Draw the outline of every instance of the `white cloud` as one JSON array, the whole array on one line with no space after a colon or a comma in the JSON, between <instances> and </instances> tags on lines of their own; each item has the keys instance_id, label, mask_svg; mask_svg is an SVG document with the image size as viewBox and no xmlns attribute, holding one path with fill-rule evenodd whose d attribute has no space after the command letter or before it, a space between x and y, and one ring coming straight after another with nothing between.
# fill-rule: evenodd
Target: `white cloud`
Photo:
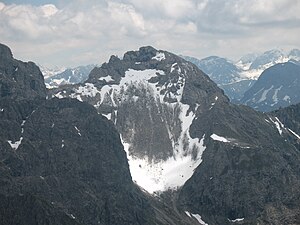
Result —
<instances>
[{"instance_id":1,"label":"white cloud","mask_svg":"<svg viewBox=\"0 0 300 225\"><path fill-rule=\"evenodd\" d=\"M0 10L2 10L5 6L5 4L1 2L0 3Z\"/></svg>"},{"instance_id":2,"label":"white cloud","mask_svg":"<svg viewBox=\"0 0 300 225\"><path fill-rule=\"evenodd\" d=\"M287 48L300 47L300 17L300 1L288 0L151 0L93 0L87 1L76 0L57 6L50 4L40 6L5 4L0 2L0 42L9 45L17 58L24 60L32 60L42 64L63 66L73 66L82 64L99 63L107 60L111 54L121 55L126 51L138 48L143 45L153 45L158 48L165 49L177 53L201 57L212 55L218 55L233 58L248 52L262 51L275 47Z\"/></svg>"},{"instance_id":3,"label":"white cloud","mask_svg":"<svg viewBox=\"0 0 300 225\"><path fill-rule=\"evenodd\" d=\"M109 2L108 5L108 11L110 14L110 18L118 24L116 25L120 25L127 31L123 33L128 34L126 32L130 32L126 30L131 27L132 28L130 25L132 25L138 29L130 30L133 32L141 32L145 30L145 23L142 15L136 12L133 6L121 3Z\"/></svg>"},{"instance_id":4,"label":"white cloud","mask_svg":"<svg viewBox=\"0 0 300 225\"><path fill-rule=\"evenodd\" d=\"M50 17L55 15L58 11L58 10L55 5L51 4L49 4L41 6L41 8L44 14L44 17Z\"/></svg>"}]
</instances>

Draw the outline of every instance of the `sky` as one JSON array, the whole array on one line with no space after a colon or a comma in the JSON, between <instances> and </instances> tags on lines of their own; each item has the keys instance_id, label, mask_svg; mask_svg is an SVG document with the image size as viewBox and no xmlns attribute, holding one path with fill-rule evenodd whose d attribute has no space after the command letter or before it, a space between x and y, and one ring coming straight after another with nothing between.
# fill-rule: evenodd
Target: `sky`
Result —
<instances>
[{"instance_id":1,"label":"sky","mask_svg":"<svg viewBox=\"0 0 300 225\"><path fill-rule=\"evenodd\" d=\"M71 0L0 0L0 43L7 45L12 49L15 58L25 61L33 61L41 65L49 67L72 67L90 64L101 64L109 59L111 55L122 56L126 51L135 50L142 46L150 46L178 54L202 58L213 55L224 57L235 60L248 53L259 53L276 48L282 49L286 51L296 48L300 48L300 0Z\"/></svg>"}]
</instances>

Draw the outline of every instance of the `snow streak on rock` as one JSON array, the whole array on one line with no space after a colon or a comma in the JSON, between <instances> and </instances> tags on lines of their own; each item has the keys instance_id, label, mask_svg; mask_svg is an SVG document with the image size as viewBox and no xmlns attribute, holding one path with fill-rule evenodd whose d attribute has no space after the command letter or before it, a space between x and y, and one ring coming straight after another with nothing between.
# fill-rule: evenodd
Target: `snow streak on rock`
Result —
<instances>
[{"instance_id":1,"label":"snow streak on rock","mask_svg":"<svg viewBox=\"0 0 300 225\"><path fill-rule=\"evenodd\" d=\"M164 104L171 108L180 107L180 111L179 118L181 122L181 132L178 138L173 137L173 134L169 130L169 137L172 142L173 152L172 156L164 160L151 160L147 157L140 158L134 155L129 151L130 143L126 143L123 139L123 144L128 157L131 174L134 181L140 186L150 193L162 191L169 189L175 189L181 186L192 176L195 169L201 162L201 157L205 147L203 143L204 139L191 138L189 132L189 128L195 116L194 112L189 110L190 105L185 105L180 102L182 95L185 81L183 77L177 81L180 83L178 91L172 93L177 102L170 103L164 102L164 98L168 93L161 94L163 89L168 89L168 83L159 87L154 83L148 83L149 79L156 76L163 76L165 75L163 71L149 69L141 71L130 69L125 73L125 77L120 81L120 85L112 85L104 86L101 91L101 96L107 96L116 105L121 104L127 96L125 95L120 95L120 90L125 90L134 86L138 88L144 87L152 96L158 104ZM101 99L101 104L106 99ZM132 96L137 98L139 96ZM118 99L120 102L114 100ZM110 114L108 117L110 120Z\"/></svg>"},{"instance_id":2,"label":"snow streak on rock","mask_svg":"<svg viewBox=\"0 0 300 225\"><path fill-rule=\"evenodd\" d=\"M194 214L187 211L185 211L186 215L190 217L191 218L195 218L198 222L199 224L204 225L208 225L208 224L204 222L199 214Z\"/></svg>"},{"instance_id":3,"label":"snow streak on rock","mask_svg":"<svg viewBox=\"0 0 300 225\"><path fill-rule=\"evenodd\" d=\"M229 140L224 137L218 136L220 135L212 134L210 137L214 140L222 142L231 142Z\"/></svg>"}]
</instances>

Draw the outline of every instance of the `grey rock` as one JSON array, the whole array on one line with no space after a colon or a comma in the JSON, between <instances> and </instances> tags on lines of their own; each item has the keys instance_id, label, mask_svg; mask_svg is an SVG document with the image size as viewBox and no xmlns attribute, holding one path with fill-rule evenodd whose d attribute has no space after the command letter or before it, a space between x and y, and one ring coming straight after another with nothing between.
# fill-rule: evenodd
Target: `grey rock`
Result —
<instances>
[{"instance_id":1,"label":"grey rock","mask_svg":"<svg viewBox=\"0 0 300 225\"><path fill-rule=\"evenodd\" d=\"M44 81L42 74L37 66L33 62L29 62L25 63L17 60L13 58L10 49L6 46L0 43L0 98L26 99L45 98L46 92Z\"/></svg>"}]
</instances>

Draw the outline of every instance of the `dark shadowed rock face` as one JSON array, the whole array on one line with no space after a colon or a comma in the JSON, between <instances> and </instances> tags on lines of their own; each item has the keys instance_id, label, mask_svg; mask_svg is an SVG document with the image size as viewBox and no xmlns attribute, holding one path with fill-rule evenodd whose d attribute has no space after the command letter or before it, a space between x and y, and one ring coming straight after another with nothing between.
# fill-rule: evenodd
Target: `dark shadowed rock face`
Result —
<instances>
[{"instance_id":1,"label":"dark shadowed rock face","mask_svg":"<svg viewBox=\"0 0 300 225\"><path fill-rule=\"evenodd\" d=\"M10 50L7 46L0 44L0 97L3 98L7 97L11 99L33 99L38 97L43 99L46 95L46 91L43 76L38 67L34 63L30 62L25 63L14 59Z\"/></svg>"},{"instance_id":2,"label":"dark shadowed rock face","mask_svg":"<svg viewBox=\"0 0 300 225\"><path fill-rule=\"evenodd\" d=\"M92 106L70 99L61 100L53 99L36 108L22 123L19 135L21 142L15 149L10 147L8 141L2 139L1 152L6 152L1 159L9 170L12 183L1 188L2 194L15 196L21 194L31 193L56 208L61 210L72 218L85 224L137 224L138 220L148 223L145 213L149 209L148 216L152 215L149 204L135 188L131 180L125 153L117 132L106 118L99 116ZM140 203L135 202L138 198Z\"/></svg>"},{"instance_id":3,"label":"dark shadowed rock face","mask_svg":"<svg viewBox=\"0 0 300 225\"><path fill-rule=\"evenodd\" d=\"M202 156L202 162L196 170L192 177L188 180L180 191L178 203L192 212L200 212L207 224L228 224L237 219L244 219L240 224L299 224L299 206L300 194L298 190L300 186L299 148L291 143L284 140L292 134L279 133L275 128L278 123L274 117L269 117L253 111L246 107L225 106L221 109L216 109L215 114L206 115L194 121L191 130L192 134L201 136L204 130L211 129L214 133L227 139L220 142L212 139L206 141L206 149ZM273 130L270 125L274 126Z\"/></svg>"},{"instance_id":4,"label":"dark shadowed rock face","mask_svg":"<svg viewBox=\"0 0 300 225\"><path fill-rule=\"evenodd\" d=\"M0 195L1 202L0 203L0 220L2 225L17 224L27 225L40 224L50 225L54 224L75 225L81 224L63 212L57 209L50 204L35 196L25 194L25 195L4 196Z\"/></svg>"},{"instance_id":5,"label":"dark shadowed rock face","mask_svg":"<svg viewBox=\"0 0 300 225\"><path fill-rule=\"evenodd\" d=\"M284 135L285 133L285 138L292 142L299 150L300 148L300 103L297 104L271 112L270 113L271 116L275 117L275 120L280 121L279 126L282 127L283 133Z\"/></svg>"},{"instance_id":6,"label":"dark shadowed rock face","mask_svg":"<svg viewBox=\"0 0 300 225\"><path fill-rule=\"evenodd\" d=\"M10 110L16 110L12 115L18 115L15 121L11 118L1 118L0 124L14 125L16 132L14 140L9 139L12 128L1 134L0 141L0 157L1 161L0 192L1 201L0 211L5 213L2 224L10 224L22 220L22 224L44 223L49 224L175 224L194 224L194 221L181 214L177 214L168 207L143 194L132 182L125 153L118 134L112 123L102 116L91 106L73 99L53 99L32 107L31 113L21 112L22 104ZM16 205L16 201L24 202L24 207ZM29 209L37 216L32 219ZM8 207L6 210L7 202L11 202ZM23 118L19 123L18 118Z\"/></svg>"}]
</instances>

